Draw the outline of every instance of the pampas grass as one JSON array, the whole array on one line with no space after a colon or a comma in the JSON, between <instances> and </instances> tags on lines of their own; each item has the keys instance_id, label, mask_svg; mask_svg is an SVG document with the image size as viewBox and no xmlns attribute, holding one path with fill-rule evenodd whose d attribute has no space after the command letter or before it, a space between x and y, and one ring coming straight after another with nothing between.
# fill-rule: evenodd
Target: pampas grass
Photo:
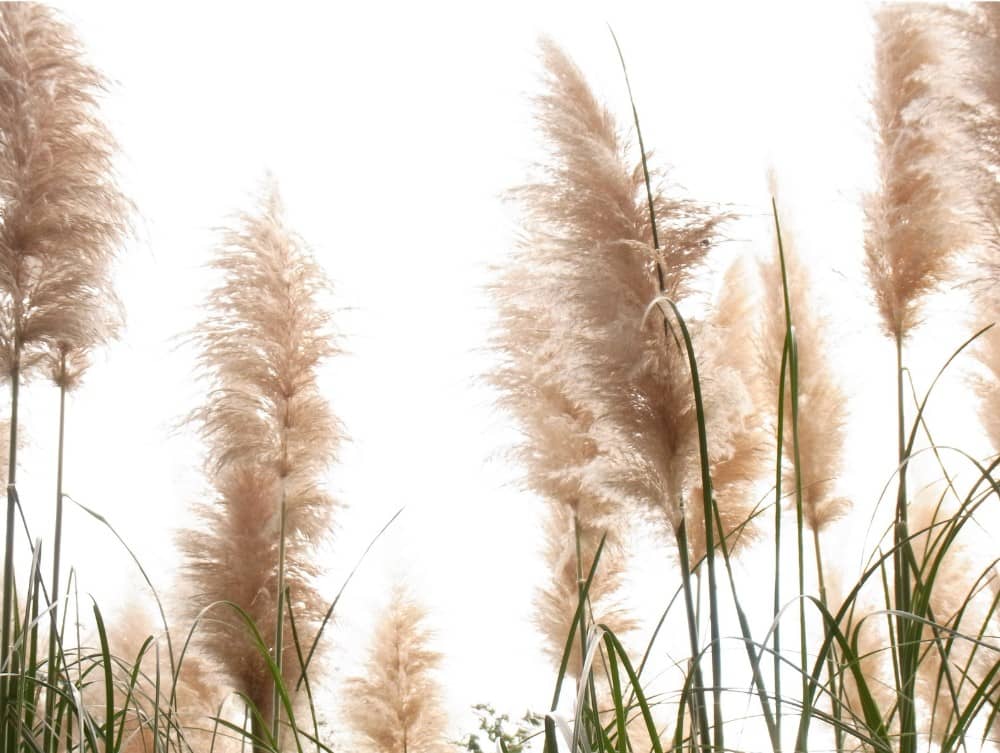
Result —
<instances>
[{"instance_id":1,"label":"pampas grass","mask_svg":"<svg viewBox=\"0 0 1000 753\"><path fill-rule=\"evenodd\" d=\"M447 749L442 694L436 675L442 656L430 647L432 635L426 626L427 613L405 586L396 583L373 634L364 676L351 678L347 684L346 719L357 737L360 749L377 753L442 753Z\"/></svg>"},{"instance_id":2,"label":"pampas grass","mask_svg":"<svg viewBox=\"0 0 1000 753\"><path fill-rule=\"evenodd\" d=\"M325 278L300 239L286 227L276 184L268 181L257 210L240 214L231 228L223 231L212 267L222 278L207 302L208 315L194 337L201 350L201 369L210 386L208 402L194 414L207 448L206 470L216 495L196 507L201 526L179 538L191 591L188 615L193 618L210 605L213 610L199 626L201 646L224 667L235 689L246 697L264 721L278 718L274 683L267 661L252 641L240 613L219 603L232 602L247 614L260 631L288 688L294 688L304 668L292 642L288 595L302 645L309 646L326 608L313 583L318 571L313 545L328 531L337 502L324 490L322 475L333 459L343 433L317 386L317 367L338 351L330 330L329 315L320 308L320 297L327 289Z\"/></svg>"},{"instance_id":3,"label":"pampas grass","mask_svg":"<svg viewBox=\"0 0 1000 753\"><path fill-rule=\"evenodd\" d=\"M834 523L848 514L878 520L863 486L846 490L845 447L847 397L836 376L828 324L812 291L822 281L785 225L786 205L775 200L776 249L761 242L762 266L740 258L716 282L717 242L731 213L682 196L645 149L632 90L634 136L603 106L571 59L549 41L542 44L543 87L534 104L544 153L529 182L512 193L525 221L517 249L490 287L499 318L490 344L499 364L489 378L522 434L512 456L523 468L523 484L539 500L545 577L535 587L533 613L542 650L559 670L543 737L527 744L551 753L773 750L903 753L995 746L998 723L997 582L987 543L970 546L978 509L995 504L994 469L965 454L976 475L964 493L947 456L933 448L950 485L941 499L908 501L905 473L916 432L903 423L902 360L932 290L956 275L958 252L976 240L979 273L993 281L990 220L997 191L991 76L942 79L964 11L894 6L879 11L876 110L880 179L866 202L865 259L882 331L897 347L899 462L895 521L852 581ZM191 416L206 450L207 496L195 502L195 524L178 538L185 565L174 589L183 606L183 633L131 612L107 624L96 606L93 647L53 630L48 647L38 626L50 623L37 543L20 609L8 566L0 750L15 753L257 750L324 750L306 664L330 615L315 585L325 563L315 545L330 529L339 508L323 483L343 433L319 388L317 371L339 351L323 307L329 287L301 239L289 229L274 182L268 182L255 205L219 232L205 322L194 332L206 402ZM78 160L85 177L66 175L83 140L72 128L38 152L35 139L64 115L42 115L28 97L31 71L54 77L70 37L28 24L52 15L38 6L0 7L0 163L0 324L0 364L16 386L32 374L50 376L64 396L79 380L91 351L120 328L109 268L127 208L106 172L114 147L96 121L83 127L97 151ZM440 660L423 607L400 585L376 624L364 668L328 703L330 721L356 736L347 746L385 753L439 753L447 745ZM655 587L672 596L664 612L631 594L634 544L648 528L667 539L675 564L657 572ZM80 95L51 80L36 98L57 111L89 113L100 82L81 69L73 79ZM969 12L965 54L993 67L993 8ZM982 341L984 420L990 421L1000 345ZM950 98L958 82L987 105L981 113ZM48 40L53 48L21 71L10 61ZM486 629L470 637L486 651L511 652L511 643L486 640ZM780 532L794 506L797 558ZM641 658L623 645L648 628L652 630ZM818 587L803 556L812 535ZM956 159L971 152L983 157L973 170ZM773 549L747 546L773 532ZM782 600L782 586L792 578L799 590ZM509 544L511 560L524 556L519 541ZM977 316L996 318L986 299ZM306 701L314 727L302 729Z\"/></svg>"},{"instance_id":4,"label":"pampas grass","mask_svg":"<svg viewBox=\"0 0 1000 753\"><path fill-rule=\"evenodd\" d=\"M534 310L547 306L558 312L540 322L554 321L550 335L551 363L563 372L569 401L600 418L588 427L590 457L579 484L593 494L612 503L616 509L632 501L662 516L674 531L690 508L688 497L696 483L697 431L686 361L675 340L646 312L650 302L660 294L682 300L724 216L689 200L670 198L658 190L654 198L661 248L655 248L642 168L627 165L626 145L611 115L598 104L576 66L551 42L542 42L547 92L537 100L538 123L551 155L542 179L515 192L525 210L527 232L520 263L551 283L531 290L537 297ZM535 347L528 336L518 343L516 331L507 344L507 352Z\"/></svg>"},{"instance_id":5,"label":"pampas grass","mask_svg":"<svg viewBox=\"0 0 1000 753\"><path fill-rule=\"evenodd\" d=\"M782 259L775 250L771 260L761 266L760 273L764 293L761 341L756 355L770 395L777 396L779 392L782 356L787 326L783 289L783 269L787 279L789 304L796 333L798 398L808 409L799 414L795 430L799 451L796 463L791 430L784 434L781 452L785 464L784 489L790 494L796 494L797 483L801 484L803 518L807 527L818 534L849 511L849 501L835 495L834 488L842 469L846 422L846 396L836 377L829 355L830 346L829 325L813 292L812 282L796 247L795 237L786 224L782 229ZM785 416L791 416L791 393L785 391ZM772 197L778 197L777 182L772 173L769 180Z\"/></svg>"},{"instance_id":6,"label":"pampas grass","mask_svg":"<svg viewBox=\"0 0 1000 753\"><path fill-rule=\"evenodd\" d=\"M954 147L957 136L952 121L941 114L955 105L932 82L935 67L941 65L943 50L920 6L903 4L883 7L876 14L876 51L874 121L877 138L878 188L865 201L866 234L865 239L866 265L885 333L894 340L904 341L920 320L920 306L925 296L949 274L951 260L970 241Z\"/></svg>"},{"instance_id":7,"label":"pampas grass","mask_svg":"<svg viewBox=\"0 0 1000 753\"><path fill-rule=\"evenodd\" d=\"M922 300L951 272L955 254L969 243L970 235L955 144L958 135L951 115L956 108L950 93L935 86L943 52L922 7L903 5L883 7L876 13L876 52L874 109L879 173L876 191L867 198L865 247L867 268L885 333L894 340L897 358L897 437L900 468L894 530L894 607L899 610L896 632L902 646L894 658L901 683L900 720L904 753L916 749L916 718L912 700L919 659L913 646L921 626L907 617L912 607L910 581L911 555L909 539L906 474L908 461L903 386L903 345L919 319Z\"/></svg>"},{"instance_id":8,"label":"pampas grass","mask_svg":"<svg viewBox=\"0 0 1000 753\"><path fill-rule=\"evenodd\" d=\"M97 112L97 99L104 87L104 77L86 63L73 31L50 9L34 3L4 4L0 7L0 247L0 369L12 384L2 630L0 641L4 666L11 670L11 631L13 588L13 540L19 383L43 368L60 388L60 438L57 471L50 644L48 667L50 683L58 677L56 621L60 596L59 580L62 527L62 476L65 391L78 384L93 348L114 338L120 324L120 312L111 281L111 263L126 233L130 207L115 183L112 166L116 145ZM0 716L7 717L7 676L0 684ZM46 738L46 751L54 742ZM51 719L51 704L45 718Z\"/></svg>"}]
</instances>

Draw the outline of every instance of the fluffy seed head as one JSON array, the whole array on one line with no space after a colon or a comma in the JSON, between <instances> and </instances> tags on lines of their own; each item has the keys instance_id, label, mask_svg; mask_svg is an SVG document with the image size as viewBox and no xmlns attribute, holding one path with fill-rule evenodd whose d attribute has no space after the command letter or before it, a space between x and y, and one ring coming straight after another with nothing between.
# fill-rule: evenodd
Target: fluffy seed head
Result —
<instances>
[{"instance_id":1,"label":"fluffy seed head","mask_svg":"<svg viewBox=\"0 0 1000 753\"><path fill-rule=\"evenodd\" d=\"M928 20L919 5L886 5L876 13L876 90L874 108L878 163L878 188L865 201L866 230L865 239L866 264L885 332L895 339L904 339L918 321L921 300L949 273L952 257L970 241L968 223L965 217L955 141L957 134L949 114L954 108L953 102L933 85L935 69L941 62L941 51Z\"/></svg>"},{"instance_id":2,"label":"fluffy seed head","mask_svg":"<svg viewBox=\"0 0 1000 753\"><path fill-rule=\"evenodd\" d=\"M353 677L347 684L346 718L364 748L379 753L443 753L448 747L445 734L446 718L442 705L441 690L435 675L443 657L429 647L432 636L426 625L426 612L405 587L398 584L393 590L387 607L374 631L364 677Z\"/></svg>"},{"instance_id":3,"label":"fluffy seed head","mask_svg":"<svg viewBox=\"0 0 1000 753\"><path fill-rule=\"evenodd\" d=\"M795 236L783 217L782 238L790 309L795 332L798 360L798 408L797 435L804 521L812 529L818 532L848 512L850 502L834 495L835 483L841 471L846 421L846 396L833 371L829 356L828 323L812 292L811 279L796 249ZM764 292L761 338L758 349L758 359L773 405L779 392L781 365L787 326L780 261L776 244L773 258L759 268ZM783 483L786 492L794 495L796 483L792 420L792 400L790 382L786 382L782 452L785 468ZM772 177L771 194L777 196L777 185Z\"/></svg>"},{"instance_id":4,"label":"fluffy seed head","mask_svg":"<svg viewBox=\"0 0 1000 753\"><path fill-rule=\"evenodd\" d=\"M111 263L126 234L131 207L115 183L112 161L117 147L98 114L98 96L104 87L104 77L85 63L73 31L47 6L31 3L3 3L0 7L0 261L0 367L6 375L18 369L26 373L45 358L52 378L61 386L72 387L78 382L92 348L111 339L120 328L121 310L112 286Z\"/></svg>"},{"instance_id":5,"label":"fluffy seed head","mask_svg":"<svg viewBox=\"0 0 1000 753\"><path fill-rule=\"evenodd\" d=\"M215 601L230 600L251 614L265 640L273 642L277 625L280 512L283 502L286 510L285 584L291 594L289 604L302 645L309 646L325 605L312 584L318 570L312 545L328 530L336 501L323 489L322 476L335 455L342 433L317 385L317 367L337 350L329 330L329 317L317 305L327 283L300 239L285 227L276 185L270 181L258 210L239 215L234 226L223 232L221 244L212 265L222 278L208 302L209 315L193 339L201 347L201 372L210 385L209 401L194 416L208 449L206 469L215 491L214 498L196 507L201 524L180 539L194 593L187 606L192 613ZM219 607L211 620L204 622L204 646L226 669L238 689L252 699L267 720L271 711L271 679L265 659L253 644L240 617L229 608ZM282 667L289 687L296 686L301 668L291 638L291 617L286 610Z\"/></svg>"}]
</instances>

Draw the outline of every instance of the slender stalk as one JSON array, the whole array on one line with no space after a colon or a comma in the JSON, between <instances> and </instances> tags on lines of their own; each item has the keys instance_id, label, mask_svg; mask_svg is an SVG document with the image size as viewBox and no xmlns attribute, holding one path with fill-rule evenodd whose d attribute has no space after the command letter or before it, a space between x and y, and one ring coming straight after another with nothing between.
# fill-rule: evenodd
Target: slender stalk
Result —
<instances>
[{"instance_id":1,"label":"slender stalk","mask_svg":"<svg viewBox=\"0 0 1000 753\"><path fill-rule=\"evenodd\" d=\"M14 586L14 565L13 561L15 514L16 457L20 368L20 347L15 344L15 355L10 377L11 381L11 404L7 496L7 510L5 526L5 552L3 582L3 597L2 630L0 634L0 689L0 730L8 731L8 701L11 688L9 679L12 674L12 629ZM4 733L4 738L7 743L13 743Z\"/></svg>"},{"instance_id":2,"label":"slender stalk","mask_svg":"<svg viewBox=\"0 0 1000 753\"><path fill-rule=\"evenodd\" d=\"M698 647L698 628L696 622L696 609L692 592L686 532L686 521L682 515L677 531L677 542L681 568L682 583L687 617L693 677L691 697L695 710L696 721L703 751L708 750L711 745L704 693L704 684L700 667L700 653ZM695 734L692 728L692 747L694 743Z\"/></svg>"},{"instance_id":3,"label":"slender stalk","mask_svg":"<svg viewBox=\"0 0 1000 753\"><path fill-rule=\"evenodd\" d=\"M50 614L50 626L47 674L50 687L55 687L59 674L59 657L58 648L60 640L57 619L59 600L63 506L63 484L66 388L63 383L60 387L60 400L56 484L56 508L53 551L53 569ZM47 753L55 753L56 740L52 733L51 719L54 711L55 693L49 691L46 695L45 716L45 728L43 750ZM65 353L61 355L61 367L65 372L66 364Z\"/></svg>"},{"instance_id":4,"label":"slender stalk","mask_svg":"<svg viewBox=\"0 0 1000 753\"><path fill-rule=\"evenodd\" d=\"M579 519L574 510L573 518L576 552L578 595L578 610L580 615L579 628L579 635L581 646L581 661L579 682L583 682L582 669L587 652L587 616L586 593L585 589L586 581L583 570L581 541Z\"/></svg>"},{"instance_id":5,"label":"slender stalk","mask_svg":"<svg viewBox=\"0 0 1000 753\"><path fill-rule=\"evenodd\" d=\"M263 723L259 716L251 713L251 730L253 753L269 753L270 749L264 742L265 737Z\"/></svg>"},{"instance_id":6,"label":"slender stalk","mask_svg":"<svg viewBox=\"0 0 1000 753\"><path fill-rule=\"evenodd\" d=\"M843 731L840 725L841 717L841 711L840 698L837 687L837 663L834 656L834 650L831 650L827 658L827 669L830 685L829 689L835 741L835 750L839 753L844 753L844 740ZM829 605L824 574L823 559L821 549L821 538L815 526L812 531L820 601L825 610L829 611Z\"/></svg>"},{"instance_id":7,"label":"slender stalk","mask_svg":"<svg viewBox=\"0 0 1000 753\"><path fill-rule=\"evenodd\" d=\"M916 749L916 722L914 700L916 676L916 662L918 646L912 645L913 622L907 616L911 609L910 577L908 556L910 548L908 532L906 471L908 463L906 440L902 354L902 334L896 336L897 416L899 475L897 502L894 526L893 552L897 633L897 660L900 666L899 677L900 681L898 703L900 719L901 742L900 753L913 753Z\"/></svg>"},{"instance_id":8,"label":"slender stalk","mask_svg":"<svg viewBox=\"0 0 1000 753\"><path fill-rule=\"evenodd\" d=\"M721 706L721 695L722 685L720 648L718 644L718 613L716 601L716 580L714 558L714 516L712 512L714 502L712 486L707 464L708 453L703 419L699 423L699 450L702 461L703 517L706 528L705 543L711 606L710 619L712 636L711 653L713 676L713 698L715 731L714 746L718 753L724 750L724 729ZM621 47L612 29L611 33L618 52L629 97L639 146L654 251L660 252L660 244L657 229L657 220L646 151L638 113ZM666 295L665 275L662 262L657 257L656 268L659 295ZM695 385L695 398L698 413L703 414L700 393ZM693 355L689 352L692 381L697 379ZM670 328L669 323L664 316L664 330L669 342ZM696 666L700 690L705 689L700 681L700 671ZM702 743L707 746L709 742L707 737ZM686 551L681 560L687 560Z\"/></svg>"},{"instance_id":9,"label":"slender stalk","mask_svg":"<svg viewBox=\"0 0 1000 753\"><path fill-rule=\"evenodd\" d=\"M809 674L805 669L808 647L805 612L806 599L804 565L804 518L800 454L798 439L798 357L793 324L789 323L786 344L789 355L789 376L791 399L791 413L793 456L795 487L796 532L799 604L800 654L802 663L802 714L808 717L811 712L809 701Z\"/></svg>"},{"instance_id":10,"label":"slender stalk","mask_svg":"<svg viewBox=\"0 0 1000 753\"><path fill-rule=\"evenodd\" d=\"M774 626L772 642L773 648L773 662L775 697L775 715L776 737L780 744L781 736L782 702L781 683L781 636L779 616L781 611L780 584L782 498L784 426L786 373L788 364L788 349L783 347L779 378L779 389L777 409L777 441L775 495L775 560L772 617ZM780 746L773 753L780 753Z\"/></svg>"}]
</instances>

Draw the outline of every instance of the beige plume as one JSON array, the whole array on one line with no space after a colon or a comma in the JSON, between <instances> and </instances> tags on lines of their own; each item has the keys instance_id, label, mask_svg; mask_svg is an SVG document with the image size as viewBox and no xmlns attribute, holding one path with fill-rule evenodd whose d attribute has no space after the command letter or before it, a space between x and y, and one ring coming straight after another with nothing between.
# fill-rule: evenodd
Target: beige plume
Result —
<instances>
[{"instance_id":1,"label":"beige plume","mask_svg":"<svg viewBox=\"0 0 1000 753\"><path fill-rule=\"evenodd\" d=\"M728 425L713 424L710 449L710 470L714 495L728 551L734 553L757 538L760 531L753 519L758 510L753 489L770 467L769 437L762 408L767 402L755 364L753 329L755 302L746 264L738 258L727 270L710 320L695 345L702 347L700 364L706 401L717 406L727 402L731 408L725 413L716 409L713 414L728 416ZM703 497L699 482L692 491L687 537L693 566L706 555L706 532L703 520Z\"/></svg>"},{"instance_id":2,"label":"beige plume","mask_svg":"<svg viewBox=\"0 0 1000 753\"><path fill-rule=\"evenodd\" d=\"M840 473L843 459L846 419L846 396L834 373L829 355L829 325L812 291L812 280L799 255L794 234L778 202L790 310L795 332L798 360L798 410L797 433L804 523L817 533L848 512L850 502L834 495L834 487ZM776 244L772 258L759 268L764 291L762 328L758 356L769 394L769 404L774 405L779 392L782 356L787 328L780 258ZM796 485L792 423L790 382L786 382L782 452L785 466L783 489L794 500ZM772 173L769 179L771 195L778 197L777 183Z\"/></svg>"},{"instance_id":3,"label":"beige plume","mask_svg":"<svg viewBox=\"0 0 1000 753\"><path fill-rule=\"evenodd\" d=\"M235 734L213 721L223 710L228 692L224 684L218 682L220 668L203 656L188 650L175 683L164 642L150 616L138 604L130 604L109 628L110 651L114 665L115 708L124 715L122 722L122 753L148 753L164 745L169 752L216 750L220 753L235 753L241 749L241 742ZM92 709L101 706L105 700L103 683L87 683L83 697ZM152 640L139 658L147 637ZM137 663L137 670L134 683L131 676ZM94 673L103 671L95 666Z\"/></svg>"},{"instance_id":4,"label":"beige plume","mask_svg":"<svg viewBox=\"0 0 1000 753\"><path fill-rule=\"evenodd\" d=\"M26 373L46 357L52 377L59 385L72 386L78 381L91 349L115 336L120 325L120 307L112 285L111 263L127 232L131 207L116 185L112 162L117 147L98 113L98 97L106 84L102 76L84 62L76 36L50 7L33 3L0 3L0 196L4 211L0 227L0 366L5 374Z\"/></svg>"},{"instance_id":5,"label":"beige plume","mask_svg":"<svg viewBox=\"0 0 1000 753\"><path fill-rule=\"evenodd\" d=\"M902 342L919 320L919 307L924 296L949 274L954 254L970 242L956 149L957 130L949 113L954 112L954 101L934 87L932 73L941 63L942 50L934 32L934 26L921 5L885 5L876 12L876 91L873 104L877 142L878 187L865 201L866 228L865 239L866 265L886 334Z\"/></svg>"},{"instance_id":6,"label":"beige plume","mask_svg":"<svg viewBox=\"0 0 1000 753\"><path fill-rule=\"evenodd\" d=\"M962 40L956 59L960 65L961 79L967 83L962 100L961 124L969 145L968 157L963 162L963 170L978 219L976 229L979 243L974 254L971 275L976 327L1000 323L1000 299L997 295L997 283L1000 279L1000 183L996 180L1000 166L1000 7L995 3L974 3L942 13L958 39ZM974 384L980 399L979 416L995 451L1000 451L1000 327L995 326L980 337L974 351L986 371Z\"/></svg>"},{"instance_id":7,"label":"beige plume","mask_svg":"<svg viewBox=\"0 0 1000 753\"><path fill-rule=\"evenodd\" d=\"M917 497L911 506L910 529L913 533L913 548L922 581L926 584L933 575L929 598L930 618L944 630L925 627L921 636L921 658L918 669L916 695L925 705L923 716L927 724L927 731L933 741L940 743L945 735L955 729L957 718L993 671L996 661L996 650L975 645L969 638L979 636L995 641L997 621L990 577L977 580L983 568L969 547L967 537L960 534L955 539L945 540L954 514L942 505L940 500L925 492ZM964 637L952 637L951 630Z\"/></svg>"},{"instance_id":8,"label":"beige plume","mask_svg":"<svg viewBox=\"0 0 1000 753\"><path fill-rule=\"evenodd\" d=\"M690 378L685 354L665 329L659 314L647 315L647 309L660 293L682 300L724 216L688 200L669 198L658 186L663 180L656 175L654 197L661 250L655 250L642 168L629 158L629 150L612 116L597 102L578 68L551 41L541 43L546 89L536 103L537 122L549 154L539 181L516 191L526 214L526 235L514 263L519 271L507 288L523 313L525 330L538 327L521 342L516 335L505 344L508 354L543 353L548 374L558 381L559 400L571 410L575 446L581 451L571 466L571 489L588 503L599 502L600 516L620 514L623 503L631 501L667 517L671 527L679 523L697 476L697 433ZM532 411L532 393L522 392L522 414ZM540 444L529 434L528 445L537 452ZM538 281L517 293L516 285Z\"/></svg>"},{"instance_id":9,"label":"beige plume","mask_svg":"<svg viewBox=\"0 0 1000 753\"><path fill-rule=\"evenodd\" d=\"M312 584L318 568L312 545L328 531L336 502L322 487L322 475L332 461L341 439L341 428L318 389L316 369L327 358L338 352L330 331L329 316L319 308L319 298L328 285L300 238L286 228L276 185L270 180L257 212L240 214L232 228L224 232L212 266L222 277L207 304L209 315L194 336L201 349L201 370L210 385L209 401L194 415L208 449L206 466L216 497L196 507L201 524L178 539L193 592L187 606L191 616L209 604L227 599L251 615L272 652L276 635L279 572L280 510L286 506L285 582L303 651L307 651L326 606ZM267 721L272 711L272 678L241 619L228 607L218 607L197 628L205 651L224 666L238 690L249 696ZM289 617L286 609L283 648L283 675L290 690L295 688L301 669L291 637Z\"/></svg>"},{"instance_id":10,"label":"beige plume","mask_svg":"<svg viewBox=\"0 0 1000 753\"><path fill-rule=\"evenodd\" d=\"M364 676L353 678L347 682L346 719L364 749L377 753L442 753L449 748L446 736L446 717L440 688L436 675L442 656L430 648L432 635L426 625L426 612L405 586L396 585L392 591L389 602L374 630Z\"/></svg>"}]
</instances>

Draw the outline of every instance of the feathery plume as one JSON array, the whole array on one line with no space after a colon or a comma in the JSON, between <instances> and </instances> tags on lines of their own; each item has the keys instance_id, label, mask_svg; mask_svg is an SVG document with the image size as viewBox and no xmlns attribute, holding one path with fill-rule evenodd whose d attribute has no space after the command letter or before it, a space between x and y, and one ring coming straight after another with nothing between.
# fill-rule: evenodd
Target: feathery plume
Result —
<instances>
[{"instance_id":1,"label":"feathery plume","mask_svg":"<svg viewBox=\"0 0 1000 753\"><path fill-rule=\"evenodd\" d=\"M959 50L960 78L964 83L960 123L968 142L968 158L962 161L964 177L969 188L977 219L978 245L973 256L975 276L970 287L978 326L1000 322L1000 299L995 295L1000 277L1000 184L996 178L1000 169L1000 8L994 3L974 3L967 7L948 12L946 18L961 43ZM974 382L980 400L979 415L993 448L1000 452L1000 328L995 326L979 337L974 352L986 371L983 377Z\"/></svg>"},{"instance_id":2,"label":"feathery plume","mask_svg":"<svg viewBox=\"0 0 1000 753\"><path fill-rule=\"evenodd\" d=\"M929 74L941 63L941 53L931 25L919 6L905 4L884 6L876 12L876 93L873 101L877 141L878 189L865 202L866 227L865 242L866 264L885 332L895 340L902 342L918 322L921 299L946 276L955 253L971 240L963 222L963 203L955 161L955 130L952 119L943 115L955 103L934 87Z\"/></svg>"},{"instance_id":3,"label":"feathery plume","mask_svg":"<svg viewBox=\"0 0 1000 753\"><path fill-rule=\"evenodd\" d=\"M753 318L754 304L746 264L738 258L726 271L711 319L697 344L704 344L702 358L710 377L705 384L709 401L729 401L733 407L734 418L731 430L718 437L711 449L710 464L713 491L728 550L731 554L754 540L760 533L752 519L756 511L753 488L768 468L767 433L761 408L766 402L754 364L753 336L748 330ZM687 526L687 536L693 566L706 556L706 531L703 520L703 491L699 482L692 490L690 512L694 524Z\"/></svg>"},{"instance_id":4,"label":"feathery plume","mask_svg":"<svg viewBox=\"0 0 1000 753\"><path fill-rule=\"evenodd\" d=\"M365 747L376 753L443 753L448 747L445 737L446 716L442 706L441 690L434 675L441 661L441 655L430 648L431 635L426 626L426 613L405 586L397 584L393 589L386 610L374 632L364 677L353 677L347 684L346 719Z\"/></svg>"},{"instance_id":5,"label":"feathery plume","mask_svg":"<svg viewBox=\"0 0 1000 753\"><path fill-rule=\"evenodd\" d=\"M567 673L580 678L583 663L580 636L591 624L605 624L617 635L622 635L636 627L635 621L619 597L624 576L626 555L622 543L615 537L609 545L605 530L583 524L568 505L552 505L545 529L546 541L544 556L550 575L536 597L537 612L535 620L545 639L544 650L557 668L560 664L580 600L581 592L603 536L605 545L587 596L587 607L583 615L583 627L577 626L576 639L572 643Z\"/></svg>"},{"instance_id":6,"label":"feathery plume","mask_svg":"<svg viewBox=\"0 0 1000 753\"><path fill-rule=\"evenodd\" d=\"M492 289L500 320L492 342L502 361L490 378L500 391L499 403L518 420L524 439L514 455L525 469L525 485L547 502L544 557L550 574L538 594L536 621L545 638L545 651L558 667L579 602L581 582L591 567L603 535L605 546L587 598L593 612L584 616L611 626L616 633L625 633L634 623L614 600L621 583L626 559L621 512L609 496L593 493L591 479L599 449L592 433L596 418L593 408L573 397L583 392L573 372L572 354L563 344L572 331L573 323L561 318L559 309L549 305L556 281L523 256L529 251L524 247L518 264L506 270ZM582 664L579 643L575 641L568 671L578 676Z\"/></svg>"},{"instance_id":7,"label":"feathery plume","mask_svg":"<svg viewBox=\"0 0 1000 753\"><path fill-rule=\"evenodd\" d=\"M46 368L63 394L79 382L92 349L116 336L122 313L112 285L111 263L127 231L131 207L116 185L113 168L116 144L98 114L98 97L106 84L101 74L84 62L82 50L71 28L50 8L36 3L1 3L0 8L0 372L11 384L11 417L8 448L8 483L16 482L19 383L40 368ZM13 576L14 494L9 490L7 503L3 610L0 644L3 662L7 661L10 645ZM55 651L62 507L61 435L51 589L49 679L54 682L58 669ZM0 679L0 715L5 711L8 679ZM44 744L47 750L51 742L47 730ZM51 695L45 717L51 718Z\"/></svg>"},{"instance_id":8,"label":"feathery plume","mask_svg":"<svg viewBox=\"0 0 1000 753\"><path fill-rule=\"evenodd\" d=\"M114 336L120 325L120 308L112 284L111 263L126 234L131 206L114 183L112 163L117 146L98 114L97 97L106 85L102 75L83 62L82 50L71 29L48 6L32 3L3 3L0 7L0 199L3 207L0 228L0 367L5 375L26 374L45 356L54 381L69 388L78 382L90 350Z\"/></svg>"},{"instance_id":9,"label":"feathery plume","mask_svg":"<svg viewBox=\"0 0 1000 753\"><path fill-rule=\"evenodd\" d=\"M194 414L208 449L206 468L216 493L214 499L196 508L202 526L186 533L179 540L194 593L188 603L190 617L210 603L228 599L247 611L274 653L278 622L280 581L288 588L300 641L308 647L325 608L312 583L317 571L312 544L328 530L336 501L321 487L321 475L332 461L342 437L341 428L318 389L315 372L322 361L338 352L329 329L329 316L318 307L318 298L328 285L300 238L286 228L276 184L270 180L257 212L239 214L235 226L225 231L212 266L223 278L208 300L209 315L194 336L201 348L200 367L212 386L209 402ZM264 657L255 648L241 619L231 610L218 607L199 627L205 650L225 667L237 689L251 699L266 720L272 713L273 682ZM287 687L294 688L302 669L292 644L288 611L283 619L282 668Z\"/></svg>"},{"instance_id":10,"label":"feathery plume","mask_svg":"<svg viewBox=\"0 0 1000 753\"><path fill-rule=\"evenodd\" d=\"M659 185L653 197L662 249L655 249L642 165L628 167L628 148L610 113L597 102L578 68L552 42L542 41L546 91L537 100L537 119L550 155L540 181L516 191L525 208L527 233L515 262L529 279L543 281L536 289L520 293L526 311L552 310L550 317L535 317L540 326L551 330L543 337L551 370L560 372L565 401L585 417L585 462L573 466L574 482L609 510L619 510L624 501L636 501L665 515L674 528L688 509L697 463L697 430L687 358L656 316L646 317L647 307L661 293L675 300L683 299L719 225L726 217L689 200L669 198ZM726 443L729 415L720 409L711 416ZM536 347L539 340L524 339L524 349ZM515 336L507 346L512 352L520 345Z\"/></svg>"},{"instance_id":11,"label":"feathery plume","mask_svg":"<svg viewBox=\"0 0 1000 753\"><path fill-rule=\"evenodd\" d=\"M122 713L122 753L147 753L165 745L169 751L214 749L223 753L235 753L242 748L239 740L221 726L215 731L213 717L217 717L226 698L225 688L217 682L219 668L202 655L188 650L175 683L165 652L157 653L156 629L148 614L137 604L127 606L109 633L110 648L114 672L115 708ZM103 683L87 683L84 689L84 698L90 708L100 707L105 701ZM149 637L153 640L139 657L143 645Z\"/></svg>"},{"instance_id":12,"label":"feathery plume","mask_svg":"<svg viewBox=\"0 0 1000 753\"><path fill-rule=\"evenodd\" d=\"M925 492L914 500L910 519L914 554L919 567L921 580L928 591L929 618L944 629L923 628L920 649L923 655L919 665L916 693L926 706L924 714L931 739L938 744L951 731L976 691L992 673L996 653L975 645L969 638L991 632L995 618L994 608L986 580L975 582L979 570L962 536L948 541L945 536L953 518L938 499Z\"/></svg>"},{"instance_id":13,"label":"feathery plume","mask_svg":"<svg viewBox=\"0 0 1000 753\"><path fill-rule=\"evenodd\" d=\"M781 241L784 257L790 310L795 331L798 360L798 403L797 439L799 447L799 474L801 478L803 518L806 525L817 533L846 513L850 505L848 500L834 496L833 489L841 468L846 420L846 398L842 388L834 376L829 358L828 322L818 307L812 293L810 276L798 255L794 234L783 220ZM780 260L776 245L773 258L759 267L765 293L758 358L772 405L779 393L781 365L787 326ZM786 383L782 456L785 464L783 487L794 495L796 484L791 416L791 392ZM778 197L778 186L772 173L769 178L770 195Z\"/></svg>"}]
</instances>

